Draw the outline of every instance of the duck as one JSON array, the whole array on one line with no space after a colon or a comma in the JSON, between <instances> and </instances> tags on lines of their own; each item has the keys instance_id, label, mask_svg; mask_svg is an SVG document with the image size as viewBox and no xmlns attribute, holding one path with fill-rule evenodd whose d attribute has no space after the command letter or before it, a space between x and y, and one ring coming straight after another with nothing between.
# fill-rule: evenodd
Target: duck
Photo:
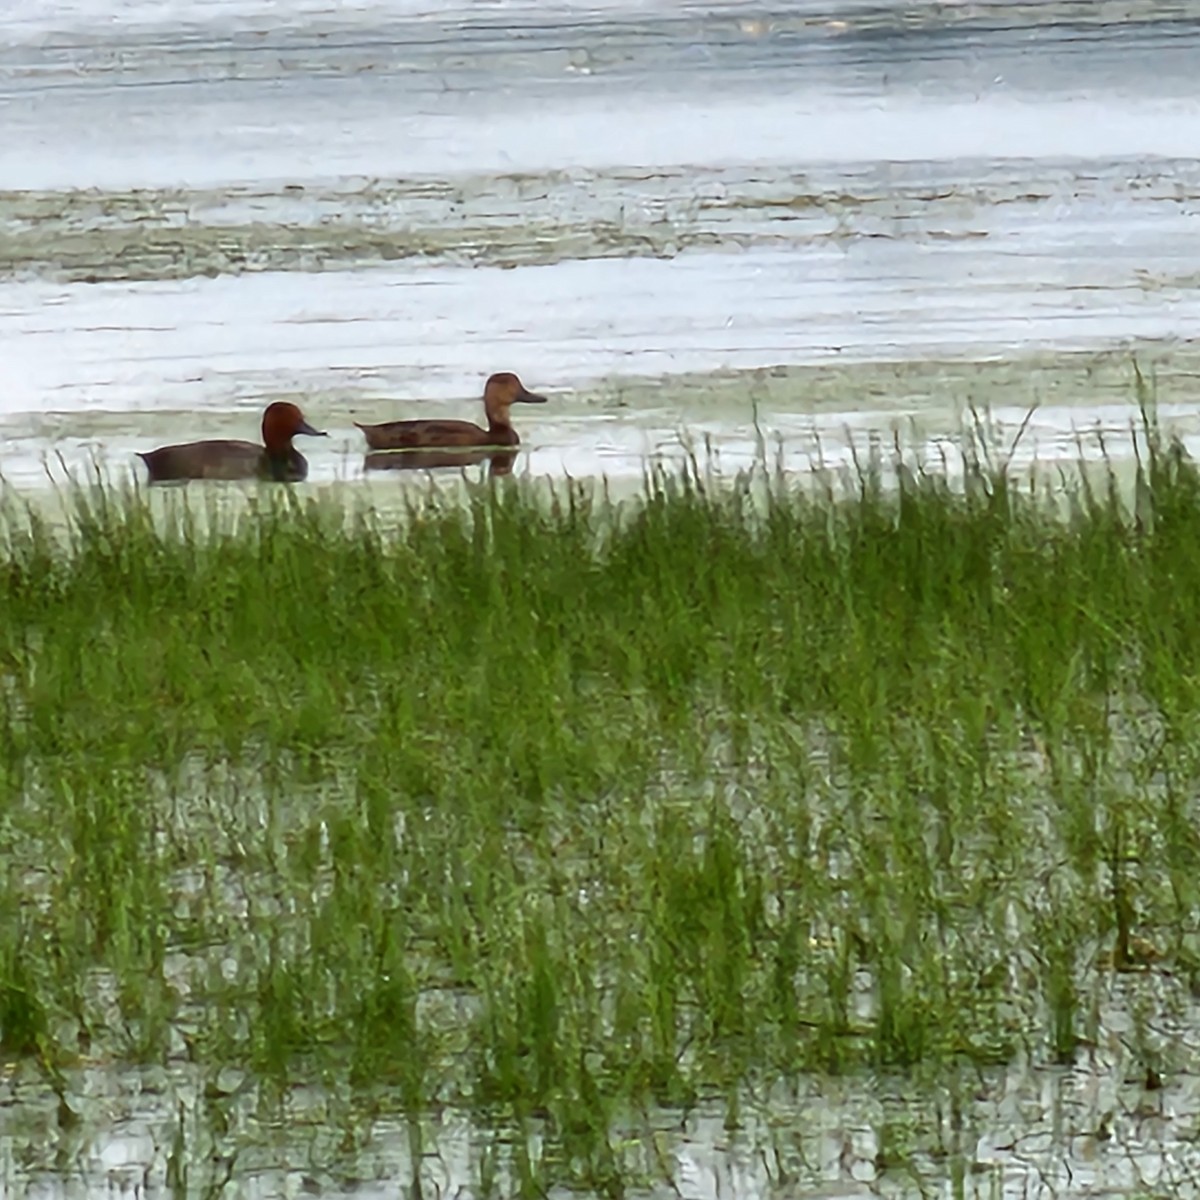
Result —
<instances>
[{"instance_id":1,"label":"duck","mask_svg":"<svg viewBox=\"0 0 1200 1200\"><path fill-rule=\"evenodd\" d=\"M546 403L546 397L527 390L515 373L501 372L489 376L484 389L483 401L488 424L486 429L468 421L433 419L402 420L372 425L355 423L365 436L370 449L375 451L463 447L516 447L521 442L510 421L509 410L513 403Z\"/></svg>"},{"instance_id":2,"label":"duck","mask_svg":"<svg viewBox=\"0 0 1200 1200\"><path fill-rule=\"evenodd\" d=\"M471 448L462 450L446 449L416 449L401 453L391 452L375 452L364 455L364 471L461 469L487 463L489 477L511 474L517 455L516 450L511 448Z\"/></svg>"},{"instance_id":3,"label":"duck","mask_svg":"<svg viewBox=\"0 0 1200 1200\"><path fill-rule=\"evenodd\" d=\"M308 461L293 447L292 440L295 435L326 436L325 432L312 427L295 404L278 401L267 406L262 419L262 445L240 440L209 440L163 447L138 454L148 468L150 482L202 479L213 480L242 480L257 479L280 482L300 482L308 476Z\"/></svg>"}]
</instances>

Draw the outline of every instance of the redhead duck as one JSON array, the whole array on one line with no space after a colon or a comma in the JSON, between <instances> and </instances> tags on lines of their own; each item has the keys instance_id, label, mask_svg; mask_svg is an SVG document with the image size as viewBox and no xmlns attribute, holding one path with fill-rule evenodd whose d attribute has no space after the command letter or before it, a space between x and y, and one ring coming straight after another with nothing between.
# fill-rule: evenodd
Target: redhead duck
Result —
<instances>
[{"instance_id":1,"label":"redhead duck","mask_svg":"<svg viewBox=\"0 0 1200 1200\"><path fill-rule=\"evenodd\" d=\"M514 373L504 372L489 376L484 391L483 400L488 422L486 429L467 421L431 419L403 420L374 425L359 425L371 450L400 450L441 447L516 447L520 440L510 421L509 410L513 403L544 403L547 397L529 392Z\"/></svg>"},{"instance_id":2,"label":"redhead duck","mask_svg":"<svg viewBox=\"0 0 1200 1200\"><path fill-rule=\"evenodd\" d=\"M368 453L364 458L364 469L368 471L399 470L430 470L448 468L462 468L487 463L490 476L510 475L517 456L516 449L477 449L455 450L428 449L424 450L411 450L403 453L389 452Z\"/></svg>"},{"instance_id":3,"label":"redhead duck","mask_svg":"<svg viewBox=\"0 0 1200 1200\"><path fill-rule=\"evenodd\" d=\"M139 455L146 464L151 482L197 479L224 480L260 479L282 482L296 482L307 478L308 462L292 445L294 435L327 436L308 424L297 405L286 402L274 402L266 408L262 422L263 445L237 440L209 440L160 448Z\"/></svg>"}]
</instances>

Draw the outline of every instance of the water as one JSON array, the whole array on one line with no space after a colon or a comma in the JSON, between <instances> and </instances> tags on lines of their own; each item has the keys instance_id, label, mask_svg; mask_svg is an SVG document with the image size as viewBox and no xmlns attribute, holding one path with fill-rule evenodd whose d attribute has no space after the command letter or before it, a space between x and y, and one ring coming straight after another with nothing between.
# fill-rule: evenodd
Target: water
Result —
<instances>
[{"instance_id":1,"label":"water","mask_svg":"<svg viewBox=\"0 0 1200 1200\"><path fill-rule=\"evenodd\" d=\"M315 486L367 486L355 420L471 414L484 376L508 368L553 400L520 414L522 472L638 479L646 464L711 444L723 469L749 465L765 447L791 470L846 458L851 441L894 434L931 453L956 433L970 406L992 412L1002 442L1038 404L1020 461L1129 450L1134 357L1156 381L1162 416L1195 447L1200 207L1200 109L1195 88L1200 16L1193 4L994 3L682 4L659 0L438 4L428 0L294 0L9 0L0 14L0 465L7 480L35 491L64 466L132 473L135 450L202 435L253 437L265 402L289 397L334 436L306 448ZM273 1120L239 1090L218 1102L182 1063L136 1073L98 1062L70 1074L76 1121L26 1064L0 1076L0 1191L14 1195L164 1194L177 1135L219 1180L226 1161L206 1158L206 1106L219 1103L242 1155L235 1195L389 1193L418 1177L442 1195L475 1186L484 1131L445 1118L432 1159L414 1167L403 1125L382 1121L352 1157L333 1149L357 1117L334 1096L293 1095ZM1011 1068L979 1076L952 1137L968 1195L1068 1196L1148 1185L1175 1195L1195 1181L1195 1064L1153 1095L1127 1078L1121 989L1159 986L1143 979L1113 985L1112 1041L1070 1072ZM747 1131L727 1136L720 1104L656 1118L647 1192L704 1196L911 1194L909 1175L878 1166L882 1130L907 1129L923 1178L952 1194L939 1088L869 1080L803 1084L786 1103L750 1104ZM384 499L406 480L389 472L369 484Z\"/></svg>"},{"instance_id":2,"label":"water","mask_svg":"<svg viewBox=\"0 0 1200 1200\"><path fill-rule=\"evenodd\" d=\"M1200 23L1188 4L1130 5L1122 22L1105 24L1091 4L662 5L648 2L440 5L407 0L349 5L223 0L28 2L0 16L0 97L6 114L0 157L0 453L8 480L36 488L59 468L98 459L110 473L131 472L136 449L202 435L254 437L264 403L287 395L335 435L309 453L315 484L363 478L362 447L350 421L473 413L483 377L512 368L555 402L524 417L521 471L639 477L647 456L670 457L709 437L734 466L752 460L761 435L791 468L805 469L816 441L836 457L851 430L895 430L925 446L960 427L966 394L1012 432L1032 403L1042 403L1027 453L1074 455L1077 430L1125 445L1132 400L1130 352L1159 373L1159 399L1189 440L1198 270L1192 251L1200 201L1200 114L1191 79ZM842 372L841 394L814 410L810 396L831 363ZM1001 385L980 387L977 363L1012 363ZM777 369L768 404L754 390L762 368ZM1091 383L1105 371L1103 407Z\"/></svg>"},{"instance_id":3,"label":"water","mask_svg":"<svg viewBox=\"0 0 1200 1200\"><path fill-rule=\"evenodd\" d=\"M995 1196L1058 1200L1063 1197L1194 1194L1200 1163L1195 1143L1197 1076L1184 1075L1156 1092L1124 1074L1130 1065L1117 1037L1078 1068L1031 1071L1023 1067L945 1072L939 1087L923 1087L885 1073L858 1079L798 1080L743 1099L736 1128L722 1102L703 1100L689 1111L661 1110L632 1116L614 1139L616 1157L629 1177L645 1180L635 1194L710 1199L786 1194L813 1197ZM488 1128L451 1109L422 1119L417 1137L404 1117L371 1110L373 1097L362 1095L356 1107L346 1096L298 1086L282 1096L265 1095L244 1072L228 1067L207 1080L183 1065L118 1071L99 1062L72 1072L68 1120L50 1090L22 1077L4 1084L5 1132L0 1133L0 1185L7 1196L168 1196L186 1172L184 1195L302 1196L395 1197L402 1188L432 1196L481 1195L480 1158L497 1154L500 1195L515 1194L506 1159L516 1132ZM1133 1004L1146 988L1141 982L1114 988L1116 1001ZM536 1121L526 1132L535 1165L543 1152ZM953 1189L947 1164L959 1173L960 1190Z\"/></svg>"}]
</instances>

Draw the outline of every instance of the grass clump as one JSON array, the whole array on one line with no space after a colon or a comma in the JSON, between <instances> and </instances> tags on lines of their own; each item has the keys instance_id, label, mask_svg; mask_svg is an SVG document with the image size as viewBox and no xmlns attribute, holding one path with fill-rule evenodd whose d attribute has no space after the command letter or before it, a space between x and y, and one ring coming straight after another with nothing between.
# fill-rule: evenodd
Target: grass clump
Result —
<instances>
[{"instance_id":1,"label":"grass clump","mask_svg":"<svg viewBox=\"0 0 1200 1200\"><path fill-rule=\"evenodd\" d=\"M358 1086L381 1085L410 1114L447 1102L556 1131L564 1176L617 1187L610 1132L632 1106L685 1104L789 1073L1073 1056L1105 972L1167 960L1186 973L1196 968L1200 478L1180 451L1154 446L1141 476L1136 520L1114 489L1079 488L1066 518L998 472L976 471L964 490L917 470L885 490L868 471L849 497L759 479L723 486L693 475L649 478L644 496L624 505L574 486L550 495L518 480L469 491L466 505L429 501L396 522L273 494L244 516L219 518L134 493L79 492L68 535L10 510L0 558L0 840L7 865L0 898L11 931L0 943L0 1051L67 1064L85 1041L92 1053L155 1060L186 1051L204 1064L239 1063L280 1082L341 1074Z\"/></svg>"}]
</instances>

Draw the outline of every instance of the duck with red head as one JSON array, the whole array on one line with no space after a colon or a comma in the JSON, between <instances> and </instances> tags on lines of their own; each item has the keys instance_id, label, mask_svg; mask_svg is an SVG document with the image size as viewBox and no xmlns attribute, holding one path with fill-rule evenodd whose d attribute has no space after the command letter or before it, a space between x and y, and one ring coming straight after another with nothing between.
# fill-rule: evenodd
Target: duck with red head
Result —
<instances>
[{"instance_id":1,"label":"duck with red head","mask_svg":"<svg viewBox=\"0 0 1200 1200\"><path fill-rule=\"evenodd\" d=\"M528 391L517 376L509 371L491 375L485 386L483 400L488 423L486 429L468 421L431 419L403 420L374 425L357 424L364 434L370 449L377 451L464 447L517 447L520 440L511 423L509 411L513 403L545 403L546 397Z\"/></svg>"},{"instance_id":2,"label":"duck with red head","mask_svg":"<svg viewBox=\"0 0 1200 1200\"><path fill-rule=\"evenodd\" d=\"M210 440L170 446L139 454L148 467L150 482L202 479L213 480L261 480L281 482L298 482L307 478L308 462L293 446L292 440L295 435L326 436L308 423L297 406L287 402L274 402L267 407L262 420L263 445L237 440Z\"/></svg>"}]
</instances>

